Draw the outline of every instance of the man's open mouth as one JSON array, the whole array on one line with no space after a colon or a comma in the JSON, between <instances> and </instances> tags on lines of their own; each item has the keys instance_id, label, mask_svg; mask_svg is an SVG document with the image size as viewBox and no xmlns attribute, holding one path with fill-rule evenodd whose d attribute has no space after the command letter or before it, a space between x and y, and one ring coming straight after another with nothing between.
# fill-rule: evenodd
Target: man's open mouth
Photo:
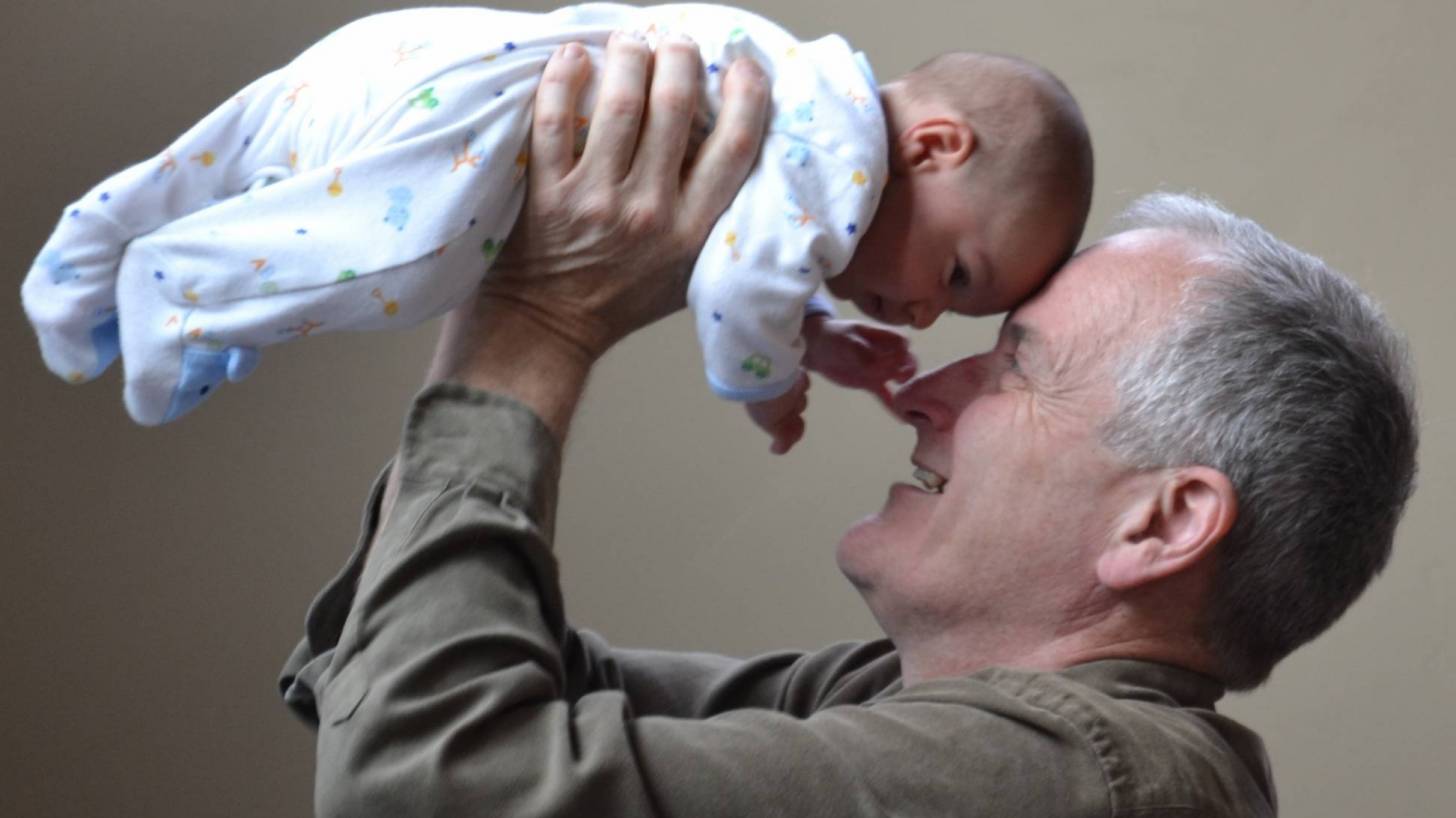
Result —
<instances>
[{"instance_id":1,"label":"man's open mouth","mask_svg":"<svg viewBox=\"0 0 1456 818\"><path fill-rule=\"evenodd\" d=\"M914 478L929 492L939 494L943 493L943 489L946 482L946 478L928 469L921 467L916 467L913 473Z\"/></svg>"}]
</instances>

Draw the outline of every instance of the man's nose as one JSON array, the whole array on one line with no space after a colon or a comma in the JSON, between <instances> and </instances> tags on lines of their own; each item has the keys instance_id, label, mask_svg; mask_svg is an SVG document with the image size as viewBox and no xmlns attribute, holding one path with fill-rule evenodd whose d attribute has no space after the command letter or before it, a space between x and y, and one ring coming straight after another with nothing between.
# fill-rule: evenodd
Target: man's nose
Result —
<instances>
[{"instance_id":1,"label":"man's nose","mask_svg":"<svg viewBox=\"0 0 1456 818\"><path fill-rule=\"evenodd\" d=\"M891 399L891 408L902 421L917 427L925 426L939 430L948 429L955 421L964 405L974 394L981 380L976 365L978 358L970 357L917 376L897 389Z\"/></svg>"}]
</instances>

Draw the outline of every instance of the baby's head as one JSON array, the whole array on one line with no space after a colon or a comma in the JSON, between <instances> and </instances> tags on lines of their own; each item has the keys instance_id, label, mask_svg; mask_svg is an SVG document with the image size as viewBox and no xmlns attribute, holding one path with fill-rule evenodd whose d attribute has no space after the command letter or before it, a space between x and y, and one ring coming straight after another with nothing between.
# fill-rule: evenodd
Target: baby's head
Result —
<instances>
[{"instance_id":1,"label":"baby's head","mask_svg":"<svg viewBox=\"0 0 1456 818\"><path fill-rule=\"evenodd\" d=\"M889 129L891 171L875 216L845 271L826 282L831 294L853 301L865 314L888 323L927 327L944 311L977 316L1007 311L1033 292L1076 249L1090 207L1093 169L1090 139L1078 105L1062 83L1044 69L1017 58L957 52L936 57L880 89Z\"/></svg>"}]
</instances>

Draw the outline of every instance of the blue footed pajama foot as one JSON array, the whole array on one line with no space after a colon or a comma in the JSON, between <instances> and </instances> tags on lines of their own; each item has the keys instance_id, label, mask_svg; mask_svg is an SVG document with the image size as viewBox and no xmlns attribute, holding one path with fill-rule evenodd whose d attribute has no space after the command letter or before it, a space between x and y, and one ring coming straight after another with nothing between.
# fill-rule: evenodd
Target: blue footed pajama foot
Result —
<instances>
[{"instance_id":1,"label":"blue footed pajama foot","mask_svg":"<svg viewBox=\"0 0 1456 818\"><path fill-rule=\"evenodd\" d=\"M88 330L39 334L43 360L52 372L74 384L84 383L100 376L119 355L120 348L118 319L113 309L97 317L98 322Z\"/></svg>"},{"instance_id":2,"label":"blue footed pajama foot","mask_svg":"<svg viewBox=\"0 0 1456 818\"><path fill-rule=\"evenodd\" d=\"M70 243L63 252L50 245L40 253L21 287L23 305L35 329L45 364L56 376L76 385L99 377L119 354L119 333L114 281L117 254L113 243L117 235L113 225L75 207L63 219L56 233Z\"/></svg>"},{"instance_id":3,"label":"blue footed pajama foot","mask_svg":"<svg viewBox=\"0 0 1456 818\"><path fill-rule=\"evenodd\" d=\"M144 425L157 425L173 421L191 412L227 381L238 382L246 378L257 366L259 355L257 349L236 346L217 350L189 346L183 349L179 376L174 386L169 388L157 380L128 379L123 393L129 414L137 422Z\"/></svg>"}]
</instances>

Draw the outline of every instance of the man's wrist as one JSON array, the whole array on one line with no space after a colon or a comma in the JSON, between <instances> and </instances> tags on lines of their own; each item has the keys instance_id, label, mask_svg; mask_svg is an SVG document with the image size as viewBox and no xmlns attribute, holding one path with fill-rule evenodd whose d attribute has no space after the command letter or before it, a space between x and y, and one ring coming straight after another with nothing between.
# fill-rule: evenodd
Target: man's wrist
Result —
<instances>
[{"instance_id":1,"label":"man's wrist","mask_svg":"<svg viewBox=\"0 0 1456 818\"><path fill-rule=\"evenodd\" d=\"M561 331L559 317L539 309L528 302L482 293L450 314L444 322L427 382L454 381L474 388L510 396L531 409L551 430L559 442L563 442L572 416L598 352L582 341Z\"/></svg>"}]
</instances>

